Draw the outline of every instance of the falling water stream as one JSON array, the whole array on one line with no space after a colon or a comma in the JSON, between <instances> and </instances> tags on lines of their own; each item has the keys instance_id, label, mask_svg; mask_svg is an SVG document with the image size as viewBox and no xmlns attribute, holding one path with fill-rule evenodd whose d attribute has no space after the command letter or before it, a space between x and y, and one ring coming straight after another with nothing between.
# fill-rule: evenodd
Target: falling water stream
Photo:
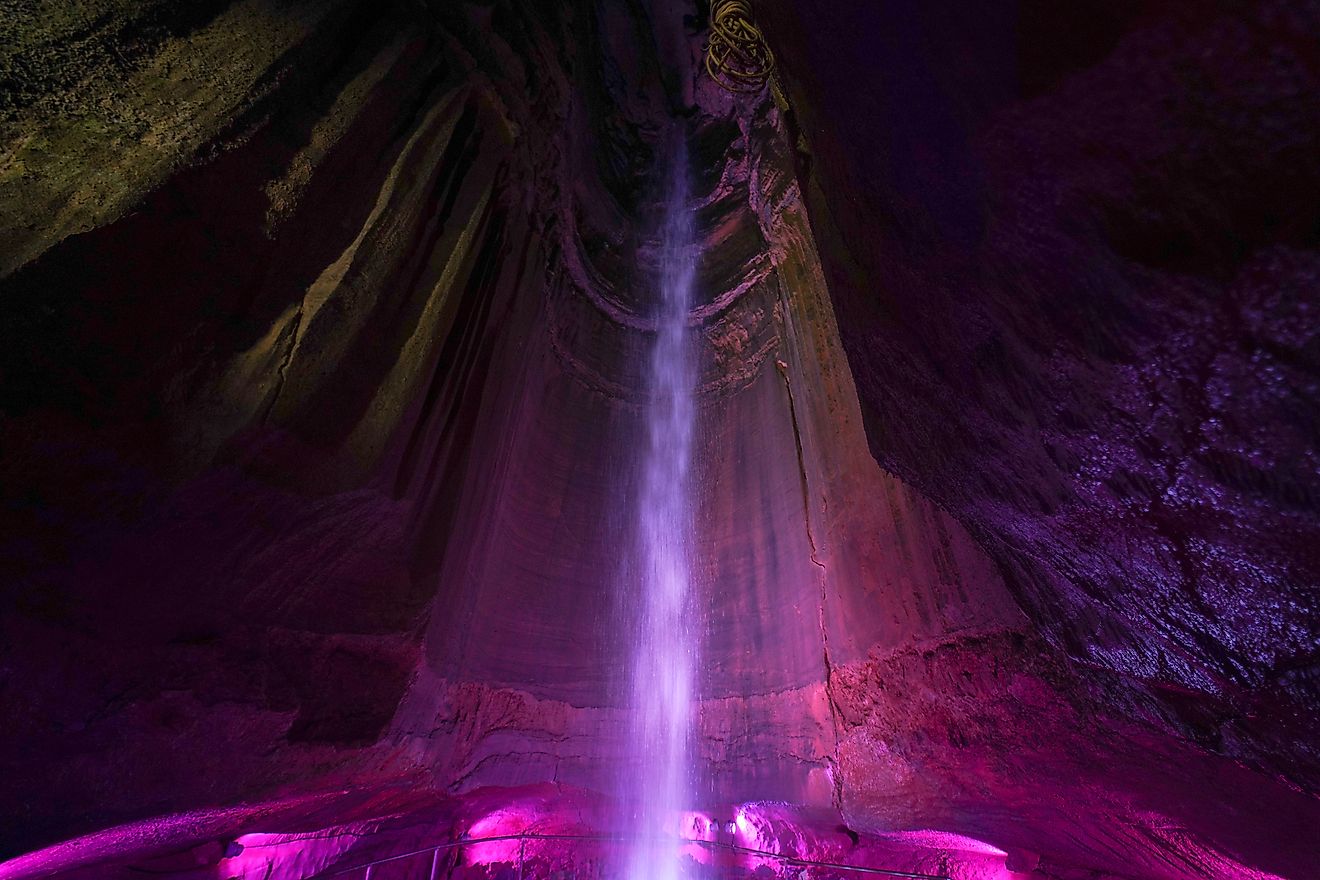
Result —
<instances>
[{"instance_id":1,"label":"falling water stream","mask_svg":"<svg viewBox=\"0 0 1320 880\"><path fill-rule=\"evenodd\" d=\"M698 633L691 612L691 573L693 518L690 475L694 435L696 374L688 324L695 270L692 216L688 206L687 154L680 147L672 157L662 232L656 333L650 356L645 421L648 435L637 502L637 570L629 722L630 778L624 781L625 796L634 807L638 840L627 857L626 876L632 880L674 880L680 875L678 847L655 838L674 831L679 813L690 805L692 782L689 760Z\"/></svg>"}]
</instances>

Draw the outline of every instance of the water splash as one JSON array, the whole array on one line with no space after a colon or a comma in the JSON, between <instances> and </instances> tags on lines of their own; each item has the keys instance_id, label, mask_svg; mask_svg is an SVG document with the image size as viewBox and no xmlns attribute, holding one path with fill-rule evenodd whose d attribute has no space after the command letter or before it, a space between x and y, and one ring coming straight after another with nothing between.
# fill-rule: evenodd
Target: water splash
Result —
<instances>
[{"instance_id":1,"label":"water splash","mask_svg":"<svg viewBox=\"0 0 1320 880\"><path fill-rule=\"evenodd\" d=\"M674 880L681 875L677 842L660 839L677 831L678 818L691 801L692 785L689 756L698 634L692 619L690 595L693 518L690 474L695 425L695 364L688 322L695 272L692 214L688 205L687 153L680 146L672 158L662 236L656 336L651 350L646 418L648 437L638 498L638 572L630 697L629 748L635 773L625 783L625 795L636 811L633 831L640 839L627 856L626 876L634 880Z\"/></svg>"}]
</instances>

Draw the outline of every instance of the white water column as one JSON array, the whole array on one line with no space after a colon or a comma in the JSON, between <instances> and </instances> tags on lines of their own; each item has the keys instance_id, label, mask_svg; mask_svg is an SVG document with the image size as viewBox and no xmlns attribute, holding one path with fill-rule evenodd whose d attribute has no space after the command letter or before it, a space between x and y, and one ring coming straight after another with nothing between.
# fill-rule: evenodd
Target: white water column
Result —
<instances>
[{"instance_id":1,"label":"white water column","mask_svg":"<svg viewBox=\"0 0 1320 880\"><path fill-rule=\"evenodd\" d=\"M660 839L676 833L681 812L690 807L693 785L689 753L694 711L694 683L699 637L690 594L694 514L690 475L695 423L696 370L689 321L695 272L695 250L685 151L680 146L672 157L661 243L661 265L655 339L650 358L646 422L648 436L637 508L638 539L634 637L630 688L629 743L635 775L623 783L625 792L635 811L634 833L639 837L628 855L626 874L632 880L673 880L680 876L677 841Z\"/></svg>"}]
</instances>

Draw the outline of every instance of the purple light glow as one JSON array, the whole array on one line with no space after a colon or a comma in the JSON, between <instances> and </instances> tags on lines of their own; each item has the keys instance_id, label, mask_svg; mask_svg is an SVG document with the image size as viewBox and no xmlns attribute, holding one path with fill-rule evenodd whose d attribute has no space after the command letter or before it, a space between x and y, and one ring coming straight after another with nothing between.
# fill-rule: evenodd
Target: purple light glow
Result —
<instances>
[{"instance_id":1,"label":"purple light glow","mask_svg":"<svg viewBox=\"0 0 1320 880\"><path fill-rule=\"evenodd\" d=\"M676 880L681 874L681 854L672 842L654 840L686 830L690 823L682 820L692 797L689 743L692 733L693 682L696 663L696 630L692 622L690 586L693 513L688 481L694 436L696 381L688 322L695 272L692 221L688 205L687 156L681 147L674 156L661 247L660 301L650 362L649 401L646 417L649 436L638 503L638 571L629 714L627 778L622 781L623 796L634 818L630 832L639 835L626 860L625 875L636 880Z\"/></svg>"}]
</instances>

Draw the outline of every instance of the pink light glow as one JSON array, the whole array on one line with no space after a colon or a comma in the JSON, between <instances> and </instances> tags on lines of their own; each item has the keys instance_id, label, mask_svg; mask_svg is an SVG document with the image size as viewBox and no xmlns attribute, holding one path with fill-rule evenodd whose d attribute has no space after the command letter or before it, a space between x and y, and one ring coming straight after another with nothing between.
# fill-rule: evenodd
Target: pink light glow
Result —
<instances>
[{"instance_id":1,"label":"pink light glow","mask_svg":"<svg viewBox=\"0 0 1320 880\"><path fill-rule=\"evenodd\" d=\"M752 839L754 835L754 828L750 820L743 809L739 808L735 816L735 823L740 839Z\"/></svg>"},{"instance_id":2,"label":"pink light glow","mask_svg":"<svg viewBox=\"0 0 1320 880\"><path fill-rule=\"evenodd\" d=\"M351 831L337 834L317 835L252 833L241 835L236 841L244 848L235 856L225 859L215 867L215 877L225 880L259 880L284 877L297 878L312 876L330 866L347 853L360 839L360 835Z\"/></svg>"},{"instance_id":3,"label":"pink light glow","mask_svg":"<svg viewBox=\"0 0 1320 880\"><path fill-rule=\"evenodd\" d=\"M681 814L678 837L687 840L713 840L717 825L712 824L714 821L711 816L705 813L696 811L686 811Z\"/></svg>"},{"instance_id":4,"label":"pink light glow","mask_svg":"<svg viewBox=\"0 0 1320 880\"><path fill-rule=\"evenodd\" d=\"M1006 856L1006 852L988 843L956 833L931 829L888 832L879 836L885 839L904 842L911 845L933 849L942 849L1002 857Z\"/></svg>"},{"instance_id":5,"label":"pink light glow","mask_svg":"<svg viewBox=\"0 0 1320 880\"><path fill-rule=\"evenodd\" d=\"M836 815L827 811L805 811L786 804L766 802L743 803L735 812L736 844L752 849L813 861L930 874L948 873L958 880L1011 880L1016 876L1006 869L1004 851L986 842L959 834L937 830L921 829L863 834L857 841L840 827ZM743 864L753 871L763 867L782 874L783 864L767 857L748 856Z\"/></svg>"},{"instance_id":6,"label":"pink light glow","mask_svg":"<svg viewBox=\"0 0 1320 880\"><path fill-rule=\"evenodd\" d=\"M495 841L465 845L462 850L462 857L464 864L471 866L488 865L498 863L518 863L522 843L518 838L513 840Z\"/></svg>"},{"instance_id":7,"label":"pink light glow","mask_svg":"<svg viewBox=\"0 0 1320 880\"><path fill-rule=\"evenodd\" d=\"M618 817L612 803L588 792L542 785L511 789L482 789L454 802L402 809L388 800L386 812L354 813L348 823L322 827L307 818L308 801L290 815L289 802L231 810L181 814L122 826L57 845L0 865L0 880L26 880L69 872L78 879L133 875L131 869L193 880L296 880L449 841L465 833L469 838L511 836L510 840L464 843L458 854L459 864L476 869L474 876L494 877L525 858L525 878L591 875L599 866L619 863L631 840L517 839L520 834L563 835L571 838L613 834L632 837L639 831L609 824ZM664 827L666 852L682 876L761 873L764 877L795 878L802 869L772 858L730 851L724 843L812 861L933 874L947 873L955 880L1026 880L1031 874L1010 872L1006 864L1034 864L1033 858L1009 857L1002 848L970 836L937 829L910 829L849 835L831 810L806 810L782 803L750 802L738 806L676 812ZM1165 829L1173 844L1226 880L1281 880L1276 875L1248 869L1225 858L1207 857L1204 845L1181 831ZM316 814L348 819L353 806L340 795L315 802ZM287 829L279 832L241 830L252 826Z\"/></svg>"},{"instance_id":8,"label":"pink light glow","mask_svg":"<svg viewBox=\"0 0 1320 880\"><path fill-rule=\"evenodd\" d=\"M494 837L525 833L533 823L534 817L516 807L494 811L473 822L469 827L467 836L474 838Z\"/></svg>"}]
</instances>

